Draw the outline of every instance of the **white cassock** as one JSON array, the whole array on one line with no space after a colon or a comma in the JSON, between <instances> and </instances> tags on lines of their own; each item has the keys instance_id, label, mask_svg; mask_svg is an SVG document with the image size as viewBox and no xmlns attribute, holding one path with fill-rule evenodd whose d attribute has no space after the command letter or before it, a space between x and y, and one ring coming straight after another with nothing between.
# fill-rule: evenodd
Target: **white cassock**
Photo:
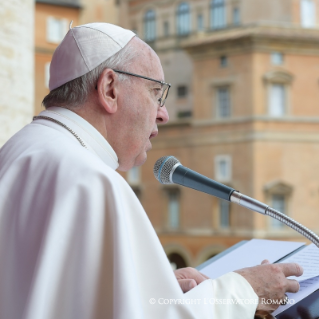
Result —
<instances>
[{"instance_id":1,"label":"white cassock","mask_svg":"<svg viewBox=\"0 0 319 319\"><path fill-rule=\"evenodd\" d=\"M236 273L229 273L215 280L207 280L187 293L183 294L159 240L141 204L125 180L116 172L118 161L116 154L99 132L85 120L69 110L53 107L39 115L54 118L71 128L83 141L88 148L83 147L69 131L57 124L46 120L37 120L26 126L6 143L0 150L0 319L169 319L206 318L231 319L236 318L245 319L254 318L258 297L245 279ZM212 298L246 300L243 304L216 305Z\"/></svg>"}]
</instances>

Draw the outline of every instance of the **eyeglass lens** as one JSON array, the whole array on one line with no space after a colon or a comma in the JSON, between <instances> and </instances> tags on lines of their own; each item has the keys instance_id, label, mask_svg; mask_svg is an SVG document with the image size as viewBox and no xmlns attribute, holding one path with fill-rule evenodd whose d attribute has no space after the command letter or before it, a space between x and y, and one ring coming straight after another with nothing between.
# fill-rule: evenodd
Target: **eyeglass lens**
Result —
<instances>
[{"instance_id":1,"label":"eyeglass lens","mask_svg":"<svg viewBox=\"0 0 319 319\"><path fill-rule=\"evenodd\" d=\"M160 99L160 106L162 107L165 103L166 99L168 95L169 90L169 86L168 85L164 85L163 90L162 97Z\"/></svg>"}]
</instances>

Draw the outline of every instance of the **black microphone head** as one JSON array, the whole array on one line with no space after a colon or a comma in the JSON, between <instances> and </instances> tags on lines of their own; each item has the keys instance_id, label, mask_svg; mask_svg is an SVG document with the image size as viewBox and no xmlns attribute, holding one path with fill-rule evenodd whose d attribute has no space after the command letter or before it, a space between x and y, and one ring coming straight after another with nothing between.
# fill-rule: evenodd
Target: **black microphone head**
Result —
<instances>
[{"instance_id":1,"label":"black microphone head","mask_svg":"<svg viewBox=\"0 0 319 319\"><path fill-rule=\"evenodd\" d=\"M161 183L164 184L173 184L170 180L170 174L173 168L176 164L181 163L173 156L166 156L158 159L155 164L153 170L155 178Z\"/></svg>"}]
</instances>

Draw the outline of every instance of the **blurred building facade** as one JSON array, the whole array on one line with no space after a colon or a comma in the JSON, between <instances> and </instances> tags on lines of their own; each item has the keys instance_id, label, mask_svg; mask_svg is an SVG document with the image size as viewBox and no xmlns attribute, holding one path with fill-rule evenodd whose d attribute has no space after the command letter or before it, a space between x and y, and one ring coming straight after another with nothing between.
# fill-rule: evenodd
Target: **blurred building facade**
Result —
<instances>
[{"instance_id":1,"label":"blurred building facade","mask_svg":"<svg viewBox=\"0 0 319 319\"><path fill-rule=\"evenodd\" d=\"M34 45L33 32L34 10L34 0L18 1L5 1L1 2L0 15L0 147L15 133L32 120L33 111L34 89Z\"/></svg>"},{"instance_id":2,"label":"blurred building facade","mask_svg":"<svg viewBox=\"0 0 319 319\"><path fill-rule=\"evenodd\" d=\"M319 2L311 0L193 0L186 1L146 0L122 0L120 16L125 16L125 27L132 29L157 52L162 62L166 81L173 84L166 105L172 121L168 124L160 127L160 134L153 142L153 149L148 154L148 160L141 168L135 168L128 172L127 178L138 195L172 263L178 266L190 265L195 266L213 255L243 239L257 238L303 240L298 234L277 222L258 214L198 192L177 186L163 186L156 181L152 173L153 164L160 156L175 155L183 165L230 186L285 213L318 233L319 183L318 161L319 153Z\"/></svg>"},{"instance_id":3,"label":"blurred building facade","mask_svg":"<svg viewBox=\"0 0 319 319\"><path fill-rule=\"evenodd\" d=\"M52 57L54 51L66 34L69 29L71 21L73 21L72 25L75 26L79 24L81 6L80 1L74 0L62 0L58 1L50 0L37 0L35 6L35 100L34 113L37 114L44 110L41 104L45 95L49 94L49 76L50 64Z\"/></svg>"},{"instance_id":4,"label":"blurred building facade","mask_svg":"<svg viewBox=\"0 0 319 319\"><path fill-rule=\"evenodd\" d=\"M105 22L114 24L118 24L119 18L119 11L118 0L80 0L82 8L80 18L80 24L92 23L95 22Z\"/></svg>"}]
</instances>

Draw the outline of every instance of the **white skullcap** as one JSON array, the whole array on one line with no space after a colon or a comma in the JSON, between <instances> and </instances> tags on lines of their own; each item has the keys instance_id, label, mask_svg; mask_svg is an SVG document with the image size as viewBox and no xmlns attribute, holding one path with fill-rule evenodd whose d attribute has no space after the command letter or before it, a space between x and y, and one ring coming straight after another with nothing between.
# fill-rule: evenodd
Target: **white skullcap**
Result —
<instances>
[{"instance_id":1,"label":"white skullcap","mask_svg":"<svg viewBox=\"0 0 319 319\"><path fill-rule=\"evenodd\" d=\"M55 51L53 55L50 67L50 74L49 87L50 91L55 89L66 83L87 73L112 56L122 49L135 35L132 31L122 28L118 26L106 23L92 23L71 28Z\"/></svg>"}]
</instances>

